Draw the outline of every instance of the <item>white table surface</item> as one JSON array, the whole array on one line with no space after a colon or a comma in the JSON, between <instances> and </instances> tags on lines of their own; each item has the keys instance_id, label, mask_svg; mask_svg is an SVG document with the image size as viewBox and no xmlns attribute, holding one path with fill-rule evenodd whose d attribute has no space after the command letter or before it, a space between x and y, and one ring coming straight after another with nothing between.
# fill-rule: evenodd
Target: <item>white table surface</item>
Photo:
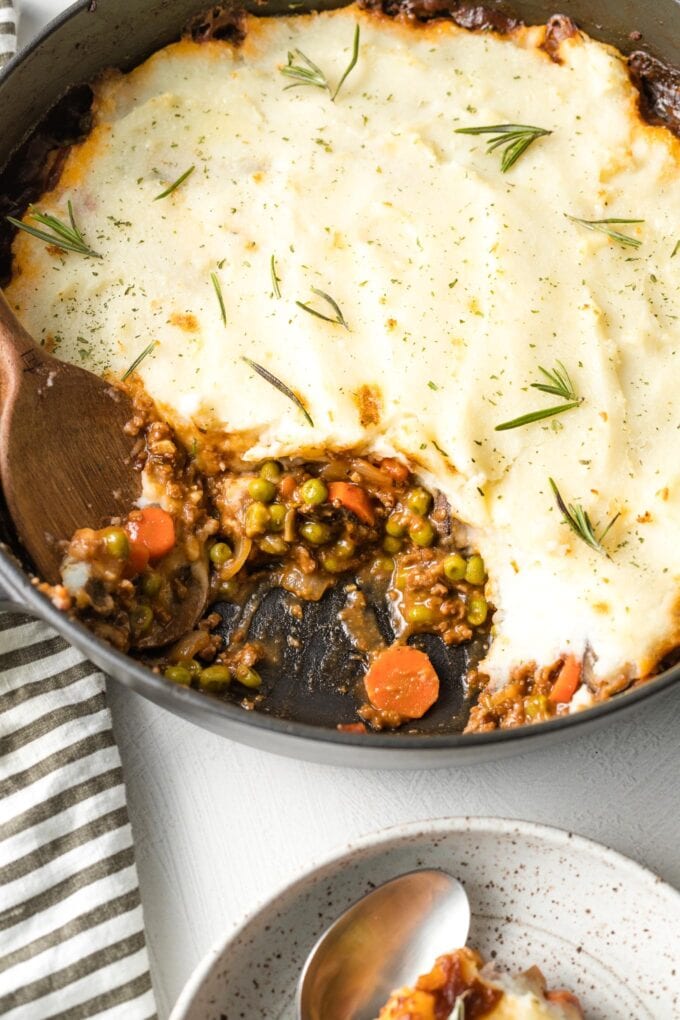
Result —
<instances>
[{"instance_id":1,"label":"white table surface","mask_svg":"<svg viewBox=\"0 0 680 1020\"><path fill-rule=\"evenodd\" d=\"M553 748L486 765L424 772L361 772L290 761L224 741L168 714L114 683L110 685L110 699L126 777L159 1015L165 1019L194 966L227 927L321 856L365 833L401 822L461 814L488 815L527 819L574 830L633 857L680 887L680 688L641 708L635 717ZM64 0L23 0L20 40L24 42L50 18L68 5Z\"/></svg>"}]
</instances>

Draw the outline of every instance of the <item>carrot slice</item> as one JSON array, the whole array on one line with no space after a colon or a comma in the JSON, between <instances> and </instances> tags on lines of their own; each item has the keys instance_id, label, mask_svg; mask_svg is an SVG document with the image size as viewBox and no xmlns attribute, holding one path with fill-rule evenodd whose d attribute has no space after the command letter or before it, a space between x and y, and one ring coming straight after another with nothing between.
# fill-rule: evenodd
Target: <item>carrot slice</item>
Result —
<instances>
[{"instance_id":1,"label":"carrot slice","mask_svg":"<svg viewBox=\"0 0 680 1020\"><path fill-rule=\"evenodd\" d=\"M569 703L579 685L581 673L581 665L580 661L570 654L565 659L558 677L549 695L549 700L555 704Z\"/></svg>"},{"instance_id":2,"label":"carrot slice","mask_svg":"<svg viewBox=\"0 0 680 1020\"><path fill-rule=\"evenodd\" d=\"M133 577L143 572L149 563L149 553L145 546L135 542L130 542L129 552L126 567L126 575Z\"/></svg>"},{"instance_id":3,"label":"carrot slice","mask_svg":"<svg viewBox=\"0 0 680 1020\"><path fill-rule=\"evenodd\" d=\"M284 475L279 483L279 492L282 499L287 500L291 498L296 488L296 482L293 475Z\"/></svg>"},{"instance_id":4,"label":"carrot slice","mask_svg":"<svg viewBox=\"0 0 680 1020\"><path fill-rule=\"evenodd\" d=\"M125 528L130 541L132 557L137 556L141 561L146 550L147 559L158 559L165 555L173 549L176 541L174 524L172 516L160 507L151 506L140 510L133 511L129 516Z\"/></svg>"},{"instance_id":5,"label":"carrot slice","mask_svg":"<svg viewBox=\"0 0 680 1020\"><path fill-rule=\"evenodd\" d=\"M363 488L356 484L340 481L330 482L328 489L330 502L337 502L350 511L365 524L372 525L375 521L375 512L369 496Z\"/></svg>"},{"instance_id":6,"label":"carrot slice","mask_svg":"<svg viewBox=\"0 0 680 1020\"><path fill-rule=\"evenodd\" d=\"M393 645L381 653L372 664L365 678L365 686L370 703L379 710L395 712L405 718L421 718L439 697L439 679L427 655L423 652L407 645Z\"/></svg>"}]
</instances>

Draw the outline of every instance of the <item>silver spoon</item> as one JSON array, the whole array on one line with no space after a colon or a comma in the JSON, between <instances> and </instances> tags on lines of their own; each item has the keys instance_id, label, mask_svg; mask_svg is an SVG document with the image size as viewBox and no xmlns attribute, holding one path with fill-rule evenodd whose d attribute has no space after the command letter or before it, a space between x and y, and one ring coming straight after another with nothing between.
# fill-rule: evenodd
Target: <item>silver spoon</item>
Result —
<instances>
[{"instance_id":1,"label":"silver spoon","mask_svg":"<svg viewBox=\"0 0 680 1020\"><path fill-rule=\"evenodd\" d=\"M466 945L470 923L470 907L464 888L456 879L441 870L427 869L408 873L386 882L365 896L343 913L320 938L307 958L298 986L297 1007L298 1020L374 1020L393 990L407 984L412 985L419 975L430 970L438 956Z\"/></svg>"}]
</instances>

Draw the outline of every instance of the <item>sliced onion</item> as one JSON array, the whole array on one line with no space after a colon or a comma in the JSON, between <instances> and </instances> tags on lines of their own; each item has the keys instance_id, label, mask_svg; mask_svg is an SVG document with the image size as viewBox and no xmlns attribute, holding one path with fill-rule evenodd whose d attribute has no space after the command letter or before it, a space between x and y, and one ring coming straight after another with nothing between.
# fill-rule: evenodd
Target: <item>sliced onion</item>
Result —
<instances>
[{"instance_id":1,"label":"sliced onion","mask_svg":"<svg viewBox=\"0 0 680 1020\"><path fill-rule=\"evenodd\" d=\"M210 633L205 630L197 630L189 633L180 638L172 648L169 657L172 662L186 661L194 658L198 655L211 643L212 639Z\"/></svg>"},{"instance_id":2,"label":"sliced onion","mask_svg":"<svg viewBox=\"0 0 680 1020\"><path fill-rule=\"evenodd\" d=\"M219 576L222 581L228 580L235 576L242 568L247 560L252 548L252 539L240 534L235 543L234 556L227 564L221 568Z\"/></svg>"},{"instance_id":3,"label":"sliced onion","mask_svg":"<svg viewBox=\"0 0 680 1020\"><path fill-rule=\"evenodd\" d=\"M363 458L354 458L351 462L351 468L359 474L366 482L375 487L381 489L392 489L394 485L394 481L389 474L367 460Z\"/></svg>"},{"instance_id":4,"label":"sliced onion","mask_svg":"<svg viewBox=\"0 0 680 1020\"><path fill-rule=\"evenodd\" d=\"M295 508L290 508L286 513L284 520L283 537L286 542L291 543L296 539L296 512Z\"/></svg>"},{"instance_id":5,"label":"sliced onion","mask_svg":"<svg viewBox=\"0 0 680 1020\"><path fill-rule=\"evenodd\" d=\"M281 570L280 581L281 587L307 601L318 602L333 583L332 577L318 573L305 573L298 567L294 565L287 565Z\"/></svg>"},{"instance_id":6,"label":"sliced onion","mask_svg":"<svg viewBox=\"0 0 680 1020\"><path fill-rule=\"evenodd\" d=\"M319 477L327 481L332 481L345 479L351 469L351 461L343 459L333 459L326 464L319 473Z\"/></svg>"}]
</instances>

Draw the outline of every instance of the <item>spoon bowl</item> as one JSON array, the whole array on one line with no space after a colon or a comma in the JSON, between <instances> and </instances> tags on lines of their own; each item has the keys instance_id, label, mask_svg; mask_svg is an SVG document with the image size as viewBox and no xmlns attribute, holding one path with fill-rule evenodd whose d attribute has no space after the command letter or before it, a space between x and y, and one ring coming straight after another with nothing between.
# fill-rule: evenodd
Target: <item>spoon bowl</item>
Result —
<instances>
[{"instance_id":1,"label":"spoon bowl","mask_svg":"<svg viewBox=\"0 0 680 1020\"><path fill-rule=\"evenodd\" d=\"M314 946L304 966L298 987L297 1020L374 1020L394 989L414 982L420 974L429 971L437 957L465 945L470 928L470 907L464 887L448 873L437 869L425 869L407 873L382 884L354 904L335 921Z\"/></svg>"}]
</instances>

